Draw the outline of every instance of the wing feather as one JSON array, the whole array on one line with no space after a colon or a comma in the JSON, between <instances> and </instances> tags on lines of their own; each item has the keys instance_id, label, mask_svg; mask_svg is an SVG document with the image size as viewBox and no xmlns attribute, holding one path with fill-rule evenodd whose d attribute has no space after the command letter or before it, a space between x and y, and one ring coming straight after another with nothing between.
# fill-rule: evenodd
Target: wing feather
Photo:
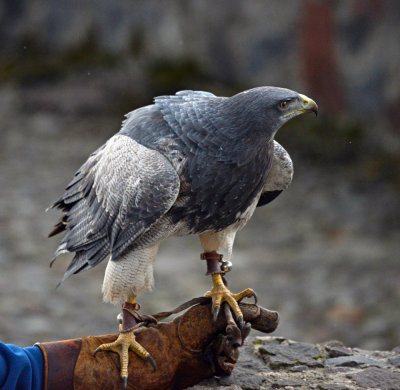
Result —
<instances>
[{"instance_id":1,"label":"wing feather","mask_svg":"<svg viewBox=\"0 0 400 390\"><path fill-rule=\"evenodd\" d=\"M164 215L172 207L179 193L180 183L178 175L168 160L158 152L145 147L125 135L118 134L113 137L101 148L93 154L77 173L68 186L66 192L53 206L62 209L64 213L62 224L58 224L53 232L56 234L65 229L66 233L55 255L68 251L76 253L63 279L71 274L94 266L110 254L113 260L117 260L130 245Z\"/></svg>"}]
</instances>

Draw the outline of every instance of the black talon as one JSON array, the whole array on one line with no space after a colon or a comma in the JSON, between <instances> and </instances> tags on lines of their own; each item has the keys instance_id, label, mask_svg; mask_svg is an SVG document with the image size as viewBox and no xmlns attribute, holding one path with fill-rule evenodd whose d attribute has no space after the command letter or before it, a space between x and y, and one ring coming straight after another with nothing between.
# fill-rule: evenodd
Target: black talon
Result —
<instances>
[{"instance_id":1,"label":"black talon","mask_svg":"<svg viewBox=\"0 0 400 390\"><path fill-rule=\"evenodd\" d=\"M101 348L100 347L96 348L96 349L93 354L94 358L95 357L97 353L101 351Z\"/></svg>"},{"instance_id":2,"label":"black talon","mask_svg":"<svg viewBox=\"0 0 400 390\"><path fill-rule=\"evenodd\" d=\"M242 316L238 316L237 319L237 324L240 329L242 329L244 324L243 316L241 315Z\"/></svg>"},{"instance_id":3,"label":"black talon","mask_svg":"<svg viewBox=\"0 0 400 390\"><path fill-rule=\"evenodd\" d=\"M250 333L251 329L251 324L246 322L241 330L242 340L242 346L244 341Z\"/></svg>"},{"instance_id":4,"label":"black talon","mask_svg":"<svg viewBox=\"0 0 400 390\"><path fill-rule=\"evenodd\" d=\"M250 297L254 297L254 303L256 306L258 302L258 298L256 293L255 292L254 290L252 294Z\"/></svg>"},{"instance_id":5,"label":"black talon","mask_svg":"<svg viewBox=\"0 0 400 390\"><path fill-rule=\"evenodd\" d=\"M124 389L125 390L127 389L127 385L128 379L127 377L121 377L123 383Z\"/></svg>"},{"instance_id":6,"label":"black talon","mask_svg":"<svg viewBox=\"0 0 400 390\"><path fill-rule=\"evenodd\" d=\"M155 373L157 370L157 365L155 361L152 357L153 356L149 355L147 356L147 360L152 366Z\"/></svg>"},{"instance_id":7,"label":"black talon","mask_svg":"<svg viewBox=\"0 0 400 390\"><path fill-rule=\"evenodd\" d=\"M258 298L254 290L251 294L252 295L242 297L242 298L238 300L238 303L241 303L244 298L249 298L254 297L254 302L255 300L254 304L257 305L258 301Z\"/></svg>"},{"instance_id":8,"label":"black talon","mask_svg":"<svg viewBox=\"0 0 400 390\"><path fill-rule=\"evenodd\" d=\"M234 322L232 314L231 309L227 303L225 301L224 304L224 309L226 320L228 324L231 323L236 323Z\"/></svg>"},{"instance_id":9,"label":"black talon","mask_svg":"<svg viewBox=\"0 0 400 390\"><path fill-rule=\"evenodd\" d=\"M218 307L217 305L215 308L214 306L213 313L213 322L214 324L217 320L220 309L219 305Z\"/></svg>"}]
</instances>

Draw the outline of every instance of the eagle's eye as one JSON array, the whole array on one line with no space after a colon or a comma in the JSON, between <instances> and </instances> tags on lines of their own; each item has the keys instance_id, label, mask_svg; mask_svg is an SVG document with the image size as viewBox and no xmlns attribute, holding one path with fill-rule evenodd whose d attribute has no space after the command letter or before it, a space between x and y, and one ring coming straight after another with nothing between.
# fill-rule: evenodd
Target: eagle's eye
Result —
<instances>
[{"instance_id":1,"label":"eagle's eye","mask_svg":"<svg viewBox=\"0 0 400 390\"><path fill-rule=\"evenodd\" d=\"M288 105L288 102L286 101L281 101L279 105L280 108L282 109L286 109Z\"/></svg>"}]
</instances>

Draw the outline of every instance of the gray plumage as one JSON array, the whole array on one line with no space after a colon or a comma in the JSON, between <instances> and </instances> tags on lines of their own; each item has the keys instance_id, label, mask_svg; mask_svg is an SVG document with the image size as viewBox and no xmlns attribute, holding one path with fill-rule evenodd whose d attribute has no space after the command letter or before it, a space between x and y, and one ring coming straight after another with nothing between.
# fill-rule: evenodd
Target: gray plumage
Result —
<instances>
[{"instance_id":1,"label":"gray plumage","mask_svg":"<svg viewBox=\"0 0 400 390\"><path fill-rule=\"evenodd\" d=\"M54 257L65 252L75 252L74 257L63 278L94 266L106 258L110 257L103 286L104 299L114 303L151 288L153 265L160 241L172 235L199 234L204 250L225 250L230 258L235 234L249 219L257 206L267 204L290 184L293 171L292 162L287 152L273 138L280 126L292 117L304 111L304 97L291 90L269 87L262 87L246 91L229 98L216 96L210 93L198 91L182 91L172 96L162 96L154 99L154 104L136 110L128 114L120 131L89 157L66 188L66 193L52 205L65 213L50 235L66 231ZM282 107L281 101L300 112L295 114Z\"/></svg>"}]
</instances>

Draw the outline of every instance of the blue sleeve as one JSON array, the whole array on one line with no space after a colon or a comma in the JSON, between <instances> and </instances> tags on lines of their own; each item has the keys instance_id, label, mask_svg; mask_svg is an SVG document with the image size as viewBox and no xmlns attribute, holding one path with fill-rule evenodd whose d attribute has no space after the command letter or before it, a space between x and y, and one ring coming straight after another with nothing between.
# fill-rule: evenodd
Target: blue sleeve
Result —
<instances>
[{"instance_id":1,"label":"blue sleeve","mask_svg":"<svg viewBox=\"0 0 400 390\"><path fill-rule=\"evenodd\" d=\"M9 344L4 344L0 342L0 389L5 390L43 390L44 359L40 348L34 346L23 348Z\"/></svg>"}]
</instances>

